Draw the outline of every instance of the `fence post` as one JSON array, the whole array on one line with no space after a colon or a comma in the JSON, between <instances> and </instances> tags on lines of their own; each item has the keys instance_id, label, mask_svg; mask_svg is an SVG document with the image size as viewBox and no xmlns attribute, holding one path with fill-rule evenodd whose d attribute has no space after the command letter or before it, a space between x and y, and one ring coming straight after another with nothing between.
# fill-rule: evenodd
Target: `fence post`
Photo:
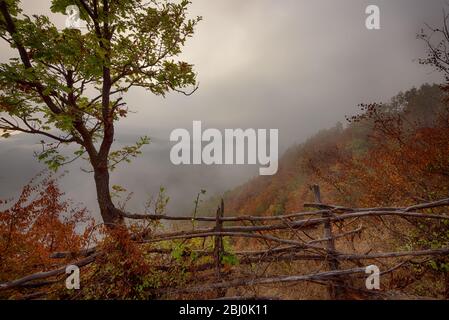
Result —
<instances>
[{"instance_id":1,"label":"fence post","mask_svg":"<svg viewBox=\"0 0 449 320\"><path fill-rule=\"evenodd\" d=\"M328 212L322 214L323 218L328 218L324 223L324 238L328 239L327 244L327 249L332 252L336 252L335 244L335 240L333 236L332 229L332 224L330 220L331 214ZM333 299L338 299L342 298L343 292L342 287L338 284L342 284L340 280L330 282L328 289L330 297ZM330 254L327 258L328 264L330 270L339 270L339 261L334 255ZM318 185L313 185L309 188L313 191L316 203L322 203L320 189Z\"/></svg>"},{"instance_id":2,"label":"fence post","mask_svg":"<svg viewBox=\"0 0 449 320\"><path fill-rule=\"evenodd\" d=\"M221 256L223 252L223 243L222 236L218 235L215 238L214 251L214 255L216 274L217 280L221 280ZM222 198L220 206L217 208L216 217L216 221L215 232L221 232L223 223L222 219L220 219L224 217L224 202Z\"/></svg>"}]
</instances>

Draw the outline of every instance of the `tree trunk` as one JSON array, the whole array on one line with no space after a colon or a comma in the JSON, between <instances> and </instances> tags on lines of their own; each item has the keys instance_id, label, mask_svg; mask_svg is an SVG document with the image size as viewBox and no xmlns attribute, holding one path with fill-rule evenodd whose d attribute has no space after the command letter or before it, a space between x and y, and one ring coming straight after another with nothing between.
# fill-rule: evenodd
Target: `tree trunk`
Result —
<instances>
[{"instance_id":1,"label":"tree trunk","mask_svg":"<svg viewBox=\"0 0 449 320\"><path fill-rule=\"evenodd\" d=\"M119 225L123 225L124 220L119 209L116 208L112 201L110 192L109 183L109 174L108 170L107 166L98 166L94 168L94 176L96 187L97 196L97 200L99 205L100 211L104 224L108 227L113 227Z\"/></svg>"}]
</instances>

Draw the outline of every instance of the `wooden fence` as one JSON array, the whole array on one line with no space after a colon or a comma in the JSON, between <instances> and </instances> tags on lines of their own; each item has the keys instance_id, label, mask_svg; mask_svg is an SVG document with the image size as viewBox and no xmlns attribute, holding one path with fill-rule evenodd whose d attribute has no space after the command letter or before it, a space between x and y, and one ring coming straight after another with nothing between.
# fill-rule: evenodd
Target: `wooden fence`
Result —
<instances>
[{"instance_id":1,"label":"wooden fence","mask_svg":"<svg viewBox=\"0 0 449 320\"><path fill-rule=\"evenodd\" d=\"M407 207L351 208L322 204L319 186L315 185L310 187L316 202L303 205L313 210L303 212L272 216L242 216L224 217L224 201L219 206L214 217L202 217L155 215L142 215L124 214L125 218L136 220L196 221L208 224L214 223L214 227L173 232L153 233L144 237L135 237L137 243L158 243L170 240L185 240L199 238L213 238L214 247L212 251L199 250L195 253L199 256L213 256L213 262L193 266L187 271L198 272L214 270L214 280L205 284L189 286L184 288L168 288L169 292L177 294L215 291L219 297L225 296L227 288L307 281L327 285L330 299L343 299L348 290L359 290L368 294L367 290L351 287L348 280L352 276L365 277L366 266L363 261L397 258L408 258L380 274L391 273L407 264L411 258L445 256L449 255L449 247L436 248L414 251L354 253L340 252L336 247L336 239L351 238L364 232L362 226L348 230L349 226L360 219L375 217L380 218L390 216L402 218L409 222L418 219L424 219L437 223L449 220L449 214L422 213L422 211L449 206L449 198ZM228 279L223 274L223 257L226 253L223 243L223 237L254 239L264 243L264 248L259 250L233 252L238 257L239 265L274 263L282 261L320 261L326 263L327 271L320 270L314 273L288 275L262 276ZM66 269L65 265L53 270L37 273L12 281L0 284L0 290L6 290L45 286L62 279ZM79 252L61 252L53 254L51 258L75 258L69 265L86 266L94 262L102 252L93 247ZM165 255L172 254L171 250L155 247L148 252ZM341 267L351 261L355 267L347 268ZM322 227L322 237L316 237L319 227ZM335 225L339 225L340 233L335 233L333 229ZM161 270L168 270L168 266L154 266ZM249 297L231 297L244 299Z\"/></svg>"}]
</instances>

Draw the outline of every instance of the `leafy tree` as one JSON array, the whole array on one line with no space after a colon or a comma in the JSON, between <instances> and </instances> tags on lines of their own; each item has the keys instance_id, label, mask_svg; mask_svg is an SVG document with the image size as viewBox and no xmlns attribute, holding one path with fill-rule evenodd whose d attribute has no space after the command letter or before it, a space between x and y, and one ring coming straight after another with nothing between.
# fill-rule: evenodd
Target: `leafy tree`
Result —
<instances>
[{"instance_id":1,"label":"leafy tree","mask_svg":"<svg viewBox=\"0 0 449 320\"><path fill-rule=\"evenodd\" d=\"M102 0L53 0L51 7L52 12L64 13L69 5L79 6L81 18L86 21L86 32L73 29L58 30L47 16L37 15L29 16L22 14L19 0L0 0L0 37L12 48L16 50L18 56L0 65L0 112L5 115L0 118L0 127L7 138L12 130L44 136L49 142L42 141L43 149L38 158L54 170L71 160L59 153L59 147L76 143L79 147L73 158L85 157L91 165L96 185L97 196L103 222L108 225L121 224L123 220L121 211L116 207L111 199L109 178L110 171L119 163L139 154L142 146L150 142L146 136L134 145L120 150L112 150L116 122L127 115L128 108L123 96L132 87L141 87L160 97L171 91L179 92L189 95L196 90L196 77L192 65L176 59L187 39L193 35L195 27L201 18L188 19L187 12L190 1L184 0L176 3L168 1Z\"/></svg>"}]
</instances>

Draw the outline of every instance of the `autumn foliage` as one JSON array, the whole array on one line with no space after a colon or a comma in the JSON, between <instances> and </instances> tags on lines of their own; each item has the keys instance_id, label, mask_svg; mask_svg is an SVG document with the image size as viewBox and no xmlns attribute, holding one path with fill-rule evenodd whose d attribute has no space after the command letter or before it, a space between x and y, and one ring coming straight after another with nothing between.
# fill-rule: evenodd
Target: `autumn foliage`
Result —
<instances>
[{"instance_id":1,"label":"autumn foliage","mask_svg":"<svg viewBox=\"0 0 449 320\"><path fill-rule=\"evenodd\" d=\"M422 108L428 107L427 111L427 122L421 120L407 104L398 106L393 103L389 105L378 104L362 105L363 114L349 118L350 124L346 132L342 134L341 140L330 149L321 151L310 155L307 166L318 179L334 187L336 201L352 204L372 206L383 205L411 204L420 201L431 201L447 196L449 189L448 179L449 167L449 114L447 108L434 108L423 104ZM357 132L361 127L368 128L363 140L357 136ZM416 95L423 95L432 88L424 87L419 91L410 92ZM353 142L364 141L364 145L358 146Z\"/></svg>"},{"instance_id":2,"label":"autumn foliage","mask_svg":"<svg viewBox=\"0 0 449 320\"><path fill-rule=\"evenodd\" d=\"M24 187L17 199L13 200L1 200L0 223L0 282L12 280L36 272L50 269L55 265L50 257L52 253L62 251L77 251L86 246L93 222L86 209L74 206L69 200L65 200L55 179L47 175L40 175Z\"/></svg>"},{"instance_id":3,"label":"autumn foliage","mask_svg":"<svg viewBox=\"0 0 449 320\"><path fill-rule=\"evenodd\" d=\"M281 160L278 174L272 178L258 177L227 194L227 208L231 214L249 212L265 215L297 211L303 209L302 203L312 200L308 188L308 184L319 183L324 191L326 201L351 206L407 205L419 202L436 200L447 196L449 189L449 112L444 102L445 94L438 85L425 85L418 89L413 89L394 97L390 103L361 105L361 113L348 119L348 123L346 127L339 123L334 127L320 132L303 143L288 150Z\"/></svg>"}]
</instances>

